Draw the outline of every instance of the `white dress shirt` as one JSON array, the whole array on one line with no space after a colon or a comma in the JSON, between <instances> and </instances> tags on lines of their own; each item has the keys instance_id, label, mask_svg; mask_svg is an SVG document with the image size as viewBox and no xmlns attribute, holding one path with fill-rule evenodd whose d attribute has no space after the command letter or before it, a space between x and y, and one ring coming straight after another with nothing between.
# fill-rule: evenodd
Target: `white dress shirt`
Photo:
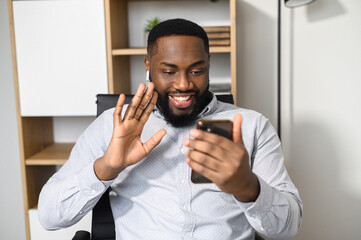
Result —
<instances>
[{"instance_id":1,"label":"white dress shirt","mask_svg":"<svg viewBox=\"0 0 361 240\"><path fill-rule=\"evenodd\" d=\"M44 228L53 230L70 226L77 222L93 208L107 188L111 186L110 200L116 228L116 239L203 239L208 240L233 239L254 239L255 230L272 239L289 239L296 234L300 225L302 212L302 203L300 197L285 168L281 146L278 136L268 120L259 113L217 101L214 95L212 100L200 115L200 119L232 119L237 112L243 115L242 130L243 141L250 157L249 161L253 172L257 175L260 185L260 193L256 201L251 203L238 202L233 195L222 192L215 184L195 184L190 181L191 168L186 164L182 140L189 137L189 130L196 127L175 128L167 124L157 108L154 109L145 126L141 136L143 142L147 140L160 129L165 129L167 133L159 144L146 158L124 170L113 181L101 181L95 176L93 164L96 159L103 156L111 139L113 127L113 109L107 110L93 122L79 138L72 151L69 159L60 170L51 177L41 191L38 208L39 219Z\"/></svg>"}]
</instances>

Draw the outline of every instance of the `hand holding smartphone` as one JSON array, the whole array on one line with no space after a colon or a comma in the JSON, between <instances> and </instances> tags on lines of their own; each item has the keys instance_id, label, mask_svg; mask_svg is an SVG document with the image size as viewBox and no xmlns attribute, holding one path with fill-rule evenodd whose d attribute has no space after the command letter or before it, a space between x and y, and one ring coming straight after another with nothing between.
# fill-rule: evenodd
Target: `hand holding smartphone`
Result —
<instances>
[{"instance_id":1,"label":"hand holding smartphone","mask_svg":"<svg viewBox=\"0 0 361 240\"><path fill-rule=\"evenodd\" d=\"M205 131L214 133L220 135L229 139L232 139L232 129L233 125L232 121L228 120L199 120L197 123L197 129L200 129ZM211 183L211 181L205 177L195 171L192 170L191 177L191 181L194 183Z\"/></svg>"}]
</instances>

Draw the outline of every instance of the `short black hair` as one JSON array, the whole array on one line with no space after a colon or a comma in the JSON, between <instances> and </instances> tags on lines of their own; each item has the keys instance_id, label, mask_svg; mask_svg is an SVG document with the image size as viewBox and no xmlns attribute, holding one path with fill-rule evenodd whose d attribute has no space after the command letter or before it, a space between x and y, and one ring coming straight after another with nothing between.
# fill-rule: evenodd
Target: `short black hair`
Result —
<instances>
[{"instance_id":1,"label":"short black hair","mask_svg":"<svg viewBox=\"0 0 361 240\"><path fill-rule=\"evenodd\" d=\"M161 22L153 28L150 32L148 36L147 43L147 50L148 56L151 56L154 47L155 47L157 39L164 36L179 35L194 36L198 37L202 39L204 44L205 50L209 56L209 42L208 37L206 33L202 27L195 23L191 21L179 18L175 19L171 19Z\"/></svg>"}]
</instances>

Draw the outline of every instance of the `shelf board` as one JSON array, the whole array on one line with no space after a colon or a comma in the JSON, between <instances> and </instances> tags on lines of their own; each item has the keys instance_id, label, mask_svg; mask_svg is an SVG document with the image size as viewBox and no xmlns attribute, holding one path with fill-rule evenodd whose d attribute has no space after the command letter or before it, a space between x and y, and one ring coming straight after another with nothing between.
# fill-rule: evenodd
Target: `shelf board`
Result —
<instances>
[{"instance_id":1,"label":"shelf board","mask_svg":"<svg viewBox=\"0 0 361 240\"><path fill-rule=\"evenodd\" d=\"M121 49L113 49L112 51L112 55L115 56L119 56L136 55L146 55L147 53L147 52L146 48L123 48ZM230 46L214 46L210 47L210 53L230 53L231 49Z\"/></svg>"},{"instance_id":2,"label":"shelf board","mask_svg":"<svg viewBox=\"0 0 361 240\"><path fill-rule=\"evenodd\" d=\"M46 148L27 159L26 160L25 162L27 166L36 165L63 165L68 159L71 151L74 145L74 143L55 143Z\"/></svg>"},{"instance_id":3,"label":"shelf board","mask_svg":"<svg viewBox=\"0 0 361 240\"><path fill-rule=\"evenodd\" d=\"M210 53L230 53L231 51L231 47L229 46L211 46L210 49Z\"/></svg>"},{"instance_id":4,"label":"shelf board","mask_svg":"<svg viewBox=\"0 0 361 240\"><path fill-rule=\"evenodd\" d=\"M112 55L114 56L131 55L146 55L147 51L146 48L124 48L122 49L113 49L112 51Z\"/></svg>"}]
</instances>

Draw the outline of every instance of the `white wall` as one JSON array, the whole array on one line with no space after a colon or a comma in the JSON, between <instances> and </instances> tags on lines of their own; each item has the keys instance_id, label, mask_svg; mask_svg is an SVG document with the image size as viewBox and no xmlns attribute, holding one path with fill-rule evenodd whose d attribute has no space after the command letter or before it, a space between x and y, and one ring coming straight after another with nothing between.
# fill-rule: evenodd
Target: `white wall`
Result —
<instances>
[{"instance_id":1,"label":"white wall","mask_svg":"<svg viewBox=\"0 0 361 240\"><path fill-rule=\"evenodd\" d=\"M294 239L361 239L361 227L359 218L361 214L361 149L360 145L361 127L361 94L361 1L355 0L318 0L311 5L293 10L283 9L283 69L283 126L283 144L286 155L288 169L295 183L298 187L304 203L304 214L302 226L299 235Z\"/></svg>"},{"instance_id":2,"label":"white wall","mask_svg":"<svg viewBox=\"0 0 361 240\"><path fill-rule=\"evenodd\" d=\"M239 0L237 3L237 59L237 94L239 106L255 110L269 118L275 129L277 126L277 18L277 0Z\"/></svg>"},{"instance_id":3,"label":"white wall","mask_svg":"<svg viewBox=\"0 0 361 240\"><path fill-rule=\"evenodd\" d=\"M12 69L9 26L7 0L0 0L0 110L1 112L0 125L0 191L1 195L0 200L0 239L15 239L20 240L25 239L25 223L23 211L23 199L21 179L20 161L17 128L17 123Z\"/></svg>"}]
</instances>

